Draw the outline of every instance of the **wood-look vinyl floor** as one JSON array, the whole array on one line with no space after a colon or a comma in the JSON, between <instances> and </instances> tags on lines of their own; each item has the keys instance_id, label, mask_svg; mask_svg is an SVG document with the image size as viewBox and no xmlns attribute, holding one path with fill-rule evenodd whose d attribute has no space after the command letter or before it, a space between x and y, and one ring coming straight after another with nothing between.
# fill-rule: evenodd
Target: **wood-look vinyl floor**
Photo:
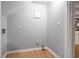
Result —
<instances>
[{"instance_id":1,"label":"wood-look vinyl floor","mask_svg":"<svg viewBox=\"0 0 79 59\"><path fill-rule=\"evenodd\" d=\"M79 44L76 44L75 47L75 58L79 58Z\"/></svg>"},{"instance_id":2,"label":"wood-look vinyl floor","mask_svg":"<svg viewBox=\"0 0 79 59\"><path fill-rule=\"evenodd\" d=\"M32 51L25 52L15 53L9 54L5 57L8 58L55 58L48 50L42 51L44 50L36 50Z\"/></svg>"}]
</instances>

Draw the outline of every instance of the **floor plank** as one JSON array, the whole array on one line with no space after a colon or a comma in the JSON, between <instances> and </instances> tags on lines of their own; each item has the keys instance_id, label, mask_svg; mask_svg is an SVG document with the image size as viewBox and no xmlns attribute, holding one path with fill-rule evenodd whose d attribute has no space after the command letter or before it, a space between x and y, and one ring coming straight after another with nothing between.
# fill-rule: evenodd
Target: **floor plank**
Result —
<instances>
[{"instance_id":1,"label":"floor plank","mask_svg":"<svg viewBox=\"0 0 79 59\"><path fill-rule=\"evenodd\" d=\"M76 44L75 47L75 58L79 58L79 44Z\"/></svg>"},{"instance_id":2,"label":"floor plank","mask_svg":"<svg viewBox=\"0 0 79 59\"><path fill-rule=\"evenodd\" d=\"M6 58L55 58L48 50L42 51L44 50L35 50L33 51L24 52L16 53L8 54Z\"/></svg>"}]
</instances>

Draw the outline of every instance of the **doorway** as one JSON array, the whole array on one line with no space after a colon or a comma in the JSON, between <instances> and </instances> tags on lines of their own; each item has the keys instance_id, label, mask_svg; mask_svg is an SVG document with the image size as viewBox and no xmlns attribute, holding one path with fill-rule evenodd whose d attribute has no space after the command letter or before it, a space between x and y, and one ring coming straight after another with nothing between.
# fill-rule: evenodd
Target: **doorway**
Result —
<instances>
[{"instance_id":1,"label":"doorway","mask_svg":"<svg viewBox=\"0 0 79 59\"><path fill-rule=\"evenodd\" d=\"M75 23L75 45L74 43L75 47L75 58L79 58L79 1L76 1L74 7L75 7L75 11L74 15L75 13L75 19L74 17Z\"/></svg>"}]
</instances>

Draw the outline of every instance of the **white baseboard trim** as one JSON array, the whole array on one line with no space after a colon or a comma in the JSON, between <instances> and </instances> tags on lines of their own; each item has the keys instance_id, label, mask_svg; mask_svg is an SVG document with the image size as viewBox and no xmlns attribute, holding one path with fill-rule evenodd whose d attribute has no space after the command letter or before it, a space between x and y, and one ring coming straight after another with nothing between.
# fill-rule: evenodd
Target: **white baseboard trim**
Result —
<instances>
[{"instance_id":1,"label":"white baseboard trim","mask_svg":"<svg viewBox=\"0 0 79 59\"><path fill-rule=\"evenodd\" d=\"M2 58L4 58L8 55L7 51L3 56Z\"/></svg>"},{"instance_id":2,"label":"white baseboard trim","mask_svg":"<svg viewBox=\"0 0 79 59\"><path fill-rule=\"evenodd\" d=\"M15 50L6 52L9 54L21 52L30 51L37 50L41 50L43 48L39 47L37 48L33 48L27 49Z\"/></svg>"},{"instance_id":3,"label":"white baseboard trim","mask_svg":"<svg viewBox=\"0 0 79 59\"><path fill-rule=\"evenodd\" d=\"M55 52L50 49L51 48L46 47L47 50L55 56L53 57L60 58L62 58L55 53Z\"/></svg>"},{"instance_id":4,"label":"white baseboard trim","mask_svg":"<svg viewBox=\"0 0 79 59\"><path fill-rule=\"evenodd\" d=\"M3 58L5 58L7 55L8 54L16 53L28 51L39 50L43 49L41 47L37 47L39 48L35 48L25 49L18 50L8 51L4 54ZM60 58L60 56L59 56L53 51L49 48L47 47L44 48L46 49L51 53L53 53L51 54L55 56L53 57Z\"/></svg>"}]
</instances>

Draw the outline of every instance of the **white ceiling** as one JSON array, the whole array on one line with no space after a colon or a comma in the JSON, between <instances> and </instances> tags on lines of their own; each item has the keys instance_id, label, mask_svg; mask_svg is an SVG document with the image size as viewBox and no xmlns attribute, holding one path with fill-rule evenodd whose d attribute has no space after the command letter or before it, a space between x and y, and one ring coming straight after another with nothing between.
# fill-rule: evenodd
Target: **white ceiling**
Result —
<instances>
[{"instance_id":1,"label":"white ceiling","mask_svg":"<svg viewBox=\"0 0 79 59\"><path fill-rule=\"evenodd\" d=\"M2 12L1 10L2 16L3 14L6 18L7 17L12 14L19 10L21 7L28 6L26 5L30 3L31 2L19 1L20 2L16 1L2 1L1 4L1 8Z\"/></svg>"},{"instance_id":2,"label":"white ceiling","mask_svg":"<svg viewBox=\"0 0 79 59\"><path fill-rule=\"evenodd\" d=\"M18 1L20 2L16 1L3 1L2 0L1 5L2 14L7 17L8 16L17 11L18 10L20 10L18 9L24 6L27 6L27 4L32 2L33 3L46 5L51 1Z\"/></svg>"}]
</instances>

